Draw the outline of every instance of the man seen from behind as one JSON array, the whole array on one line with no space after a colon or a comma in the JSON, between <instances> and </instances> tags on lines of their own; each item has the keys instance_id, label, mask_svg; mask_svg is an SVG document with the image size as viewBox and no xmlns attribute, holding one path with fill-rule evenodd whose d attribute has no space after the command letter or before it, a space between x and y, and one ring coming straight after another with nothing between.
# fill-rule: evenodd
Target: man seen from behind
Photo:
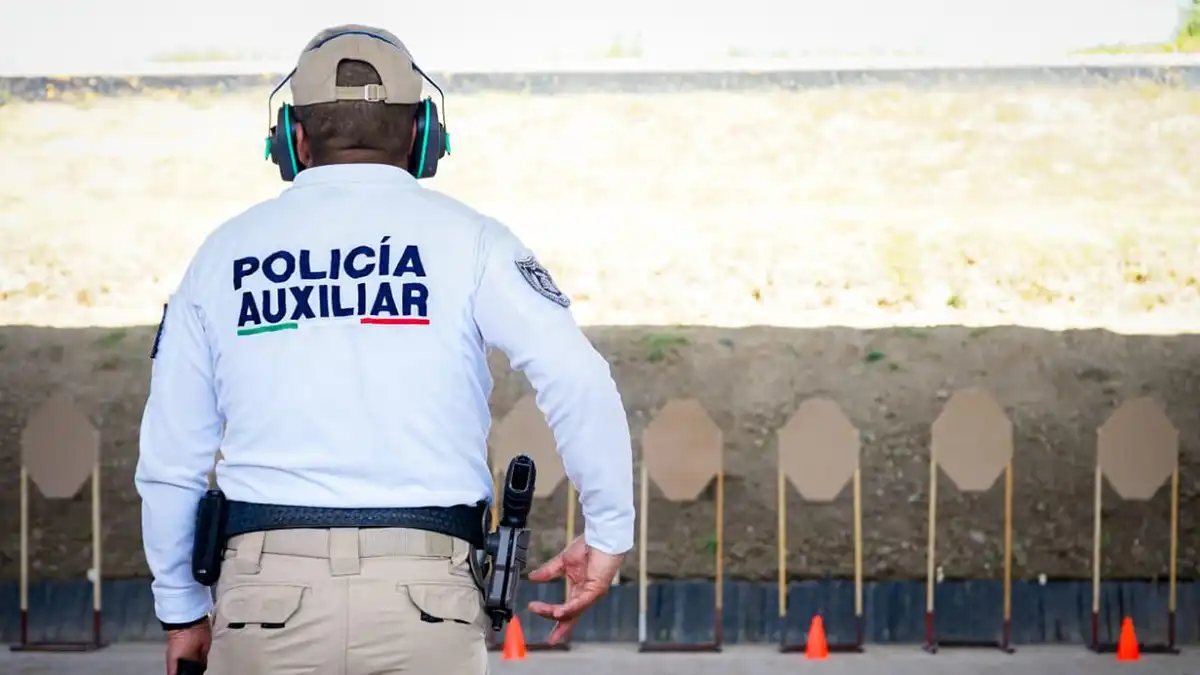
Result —
<instances>
[{"instance_id":1,"label":"man seen from behind","mask_svg":"<svg viewBox=\"0 0 1200 675\"><path fill-rule=\"evenodd\" d=\"M423 77L402 42L382 29L351 25L324 30L305 47L290 81L293 104L280 109L271 151L290 187L217 228L197 251L165 310L153 351L151 386L142 422L136 484L143 503L142 530L157 615L168 635L166 673L175 675L179 659L207 662L209 675L358 675L395 674L482 675L487 672L486 635L490 631L477 578L467 560L479 545L493 484L485 446L490 423L488 348L501 348L531 382L581 502L586 532L529 578L538 581L569 577L571 593L562 604L533 603L531 611L557 621L549 640L564 640L578 616L606 592L633 540L632 456L626 416L608 365L576 325L565 296L530 250L504 225L417 182L434 173L447 141L433 102L422 97ZM214 593L193 578L192 558L197 508L218 448L217 482L228 501L224 555Z\"/></svg>"}]
</instances>

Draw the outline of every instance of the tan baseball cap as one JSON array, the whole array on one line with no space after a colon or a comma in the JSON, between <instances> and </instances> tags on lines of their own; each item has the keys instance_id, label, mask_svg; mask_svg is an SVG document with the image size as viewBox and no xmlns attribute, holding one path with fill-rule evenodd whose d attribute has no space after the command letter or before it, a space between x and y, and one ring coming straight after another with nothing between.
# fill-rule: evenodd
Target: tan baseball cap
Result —
<instances>
[{"instance_id":1,"label":"tan baseball cap","mask_svg":"<svg viewBox=\"0 0 1200 675\"><path fill-rule=\"evenodd\" d=\"M348 24L324 29L308 43L299 58L295 72L290 81L293 105L299 106L350 100L379 101L392 104L412 104L421 101L423 79L415 69L411 54L398 38L386 30L362 25ZM382 84L351 87L336 86L338 64L346 60L358 60L369 64L379 73Z\"/></svg>"}]
</instances>

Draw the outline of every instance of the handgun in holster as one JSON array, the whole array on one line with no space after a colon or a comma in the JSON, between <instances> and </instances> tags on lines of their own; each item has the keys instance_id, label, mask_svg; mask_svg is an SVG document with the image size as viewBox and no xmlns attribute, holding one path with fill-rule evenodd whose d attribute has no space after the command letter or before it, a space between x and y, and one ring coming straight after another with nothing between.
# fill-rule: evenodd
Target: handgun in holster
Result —
<instances>
[{"instance_id":1,"label":"handgun in holster","mask_svg":"<svg viewBox=\"0 0 1200 675\"><path fill-rule=\"evenodd\" d=\"M536 469L533 459L521 454L509 463L502 492L499 520L495 530L487 531L484 549L475 551L471 560L474 574L484 594L485 609L491 620L493 631L500 631L513 616L518 587L527 559L530 534L527 523L534 493ZM490 530L491 525L489 521L484 530Z\"/></svg>"},{"instance_id":2,"label":"handgun in holster","mask_svg":"<svg viewBox=\"0 0 1200 675\"><path fill-rule=\"evenodd\" d=\"M225 542L224 531L227 508L227 499L220 489L210 489L205 493L200 502L197 511L191 564L193 577L200 584L211 587L217 583L221 572Z\"/></svg>"}]
</instances>

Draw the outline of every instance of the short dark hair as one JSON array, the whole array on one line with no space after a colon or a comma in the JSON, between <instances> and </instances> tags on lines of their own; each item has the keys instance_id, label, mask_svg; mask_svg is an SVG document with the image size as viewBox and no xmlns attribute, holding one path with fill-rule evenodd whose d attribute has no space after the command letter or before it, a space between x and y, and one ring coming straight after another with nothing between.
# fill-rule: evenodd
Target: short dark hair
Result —
<instances>
[{"instance_id":1,"label":"short dark hair","mask_svg":"<svg viewBox=\"0 0 1200 675\"><path fill-rule=\"evenodd\" d=\"M368 154L381 154L392 164L404 165L411 149L413 121L419 104L388 104L364 101L337 101L295 107L296 118L303 128L311 148L315 165L339 163L347 151L364 151ZM343 60L337 65L336 86L355 87L382 83L380 76L373 66L365 62L356 60Z\"/></svg>"}]
</instances>

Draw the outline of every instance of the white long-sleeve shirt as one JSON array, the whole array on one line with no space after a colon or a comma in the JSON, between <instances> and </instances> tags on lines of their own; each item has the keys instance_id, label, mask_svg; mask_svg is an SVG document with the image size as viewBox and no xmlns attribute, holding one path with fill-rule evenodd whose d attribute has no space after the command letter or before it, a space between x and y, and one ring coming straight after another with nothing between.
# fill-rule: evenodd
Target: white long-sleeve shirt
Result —
<instances>
[{"instance_id":1,"label":"white long-sleeve shirt","mask_svg":"<svg viewBox=\"0 0 1200 675\"><path fill-rule=\"evenodd\" d=\"M474 504L493 495L486 446L491 420L487 403L492 382L486 359L487 347L499 347L528 378L556 439L568 477L578 489L588 545L614 555L633 548L632 449L626 416L609 368L574 321L569 305L518 238L500 223L420 184L400 168L380 165L334 165L304 170L280 196L255 206L217 229L201 246L168 304L155 348L149 396L142 421L136 483L142 502L143 537L158 619L169 624L193 621L211 610L211 593L192 579L190 564L195 513L218 448L224 457L215 472L228 499L269 504L339 507L402 507Z\"/></svg>"}]
</instances>

